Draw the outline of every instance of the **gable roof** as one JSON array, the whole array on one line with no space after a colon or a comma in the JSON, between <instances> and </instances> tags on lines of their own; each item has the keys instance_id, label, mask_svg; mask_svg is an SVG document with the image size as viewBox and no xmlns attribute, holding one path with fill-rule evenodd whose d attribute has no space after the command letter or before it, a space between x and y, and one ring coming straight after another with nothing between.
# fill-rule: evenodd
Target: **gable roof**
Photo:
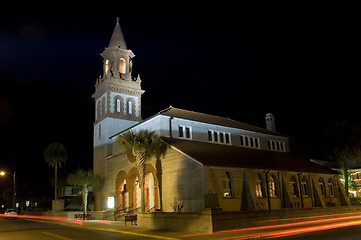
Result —
<instances>
[{"instance_id":1,"label":"gable roof","mask_svg":"<svg viewBox=\"0 0 361 240\"><path fill-rule=\"evenodd\" d=\"M259 150L248 148L235 146L186 140L161 137L164 141L175 148L206 166L232 167L243 168L247 168L290 171L299 172L334 174L339 174L338 172L309 161L306 159L289 153L269 151L267 150Z\"/></svg>"},{"instance_id":2,"label":"gable roof","mask_svg":"<svg viewBox=\"0 0 361 240\"><path fill-rule=\"evenodd\" d=\"M275 132L269 131L266 129L255 126L237 121L229 118L221 117L213 115L177 108L171 106L138 123L115 134L109 137L111 139L131 129L152 119L157 116L161 115L175 117L190 120L206 123L241 129L272 135L287 137L290 137L287 135Z\"/></svg>"},{"instance_id":3,"label":"gable roof","mask_svg":"<svg viewBox=\"0 0 361 240\"><path fill-rule=\"evenodd\" d=\"M247 130L262 133L280 136L284 136L287 137L287 135L282 134L275 132L269 131L266 129L248 124L237 121L229 118L223 117L197 112L181 109L170 106L170 107L164 110L159 112L159 114L169 116L180 118L187 119L195 121L207 123L230 127Z\"/></svg>"}]
</instances>

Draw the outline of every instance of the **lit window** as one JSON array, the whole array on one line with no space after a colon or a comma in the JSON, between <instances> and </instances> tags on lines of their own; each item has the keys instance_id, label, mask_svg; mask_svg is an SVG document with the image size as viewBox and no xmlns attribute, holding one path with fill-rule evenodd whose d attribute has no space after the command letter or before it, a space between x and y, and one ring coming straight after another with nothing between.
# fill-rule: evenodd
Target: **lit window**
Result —
<instances>
[{"instance_id":1,"label":"lit window","mask_svg":"<svg viewBox=\"0 0 361 240\"><path fill-rule=\"evenodd\" d=\"M118 97L116 100L116 112L120 112L121 110L121 105L120 100Z\"/></svg>"},{"instance_id":2,"label":"lit window","mask_svg":"<svg viewBox=\"0 0 361 240\"><path fill-rule=\"evenodd\" d=\"M269 183L270 198L271 197L275 197L276 195L276 193L275 182L271 180Z\"/></svg>"},{"instance_id":3,"label":"lit window","mask_svg":"<svg viewBox=\"0 0 361 240\"><path fill-rule=\"evenodd\" d=\"M263 176L260 174L259 173L256 181L256 196L259 197L265 197L265 182Z\"/></svg>"},{"instance_id":4,"label":"lit window","mask_svg":"<svg viewBox=\"0 0 361 240\"><path fill-rule=\"evenodd\" d=\"M104 70L105 74L108 74L109 70L109 61L107 60L105 61Z\"/></svg>"},{"instance_id":5,"label":"lit window","mask_svg":"<svg viewBox=\"0 0 361 240\"><path fill-rule=\"evenodd\" d=\"M233 177L231 173L227 172L225 172L226 179L223 182L223 197L227 198L232 197L234 197L234 186Z\"/></svg>"},{"instance_id":6,"label":"lit window","mask_svg":"<svg viewBox=\"0 0 361 240\"><path fill-rule=\"evenodd\" d=\"M269 179L269 187L270 197L278 197L279 195L279 183L277 177L275 175L271 175L271 177Z\"/></svg>"},{"instance_id":7,"label":"lit window","mask_svg":"<svg viewBox=\"0 0 361 240\"><path fill-rule=\"evenodd\" d=\"M132 114L132 102L130 101L128 101L128 114Z\"/></svg>"},{"instance_id":8,"label":"lit window","mask_svg":"<svg viewBox=\"0 0 361 240\"><path fill-rule=\"evenodd\" d=\"M111 196L113 197L108 197L107 205L109 209L116 207L115 206L115 197Z\"/></svg>"},{"instance_id":9,"label":"lit window","mask_svg":"<svg viewBox=\"0 0 361 240\"><path fill-rule=\"evenodd\" d=\"M123 74L126 73L126 63L125 59L121 58L119 60L119 72Z\"/></svg>"}]
</instances>

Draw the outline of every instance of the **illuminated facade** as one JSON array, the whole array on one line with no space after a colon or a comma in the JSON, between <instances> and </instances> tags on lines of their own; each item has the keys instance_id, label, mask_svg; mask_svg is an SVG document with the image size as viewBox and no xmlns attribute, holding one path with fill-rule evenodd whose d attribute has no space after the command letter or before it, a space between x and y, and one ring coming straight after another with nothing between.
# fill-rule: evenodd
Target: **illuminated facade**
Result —
<instances>
[{"instance_id":1,"label":"illuminated facade","mask_svg":"<svg viewBox=\"0 0 361 240\"><path fill-rule=\"evenodd\" d=\"M94 188L96 210L105 210L111 206L122 211L135 210L140 207L140 199L139 172L135 160L122 152L120 147L115 143L118 135L130 130L135 132L145 129L156 132L170 147L160 166L156 165L155 159L149 159L146 166L145 193L146 211L161 209L166 212L171 212L177 209L187 212L198 212L205 208L221 208L226 211L250 211L285 208L304 208L349 205L342 188L337 172L311 162L290 153L289 136L276 132L275 121L273 114L266 114L266 129L250 125L227 118L170 107L145 120L141 120L141 96L144 91L140 88L140 79L131 79L131 60L135 55L127 48L119 25L117 22L109 45L102 54L104 69L103 76L97 80L94 96L96 103L96 119L94 125L94 172L104 178L103 185ZM161 178L157 172L157 168L161 170Z\"/></svg>"},{"instance_id":2,"label":"illuminated facade","mask_svg":"<svg viewBox=\"0 0 361 240\"><path fill-rule=\"evenodd\" d=\"M349 190L353 197L361 197L361 168L357 167L359 168L356 168L349 170L349 172L351 176L351 180L354 181L355 185L355 188Z\"/></svg>"},{"instance_id":3,"label":"illuminated facade","mask_svg":"<svg viewBox=\"0 0 361 240\"><path fill-rule=\"evenodd\" d=\"M104 163L105 157L109 155L111 143L109 137L114 134L127 128L141 121L141 96L144 92L141 88L141 80L139 76L135 79L132 78L132 60L135 56L132 51L127 48L119 23L117 18L117 23L115 27L108 46L101 54L103 58L103 75L98 78L95 85L96 91L92 96L95 100L95 108L94 136L93 140L94 148L94 158L93 162L94 172L101 176L107 176L107 170ZM96 197L102 199L101 190Z\"/></svg>"}]
</instances>

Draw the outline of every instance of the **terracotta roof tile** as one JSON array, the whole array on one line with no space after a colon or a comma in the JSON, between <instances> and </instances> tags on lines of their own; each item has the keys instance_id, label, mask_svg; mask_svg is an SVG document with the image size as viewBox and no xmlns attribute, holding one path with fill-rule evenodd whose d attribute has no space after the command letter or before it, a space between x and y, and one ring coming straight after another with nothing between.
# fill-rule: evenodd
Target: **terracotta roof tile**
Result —
<instances>
[{"instance_id":1,"label":"terracotta roof tile","mask_svg":"<svg viewBox=\"0 0 361 240\"><path fill-rule=\"evenodd\" d=\"M160 112L159 114L170 116L202 122L230 127L242 129L247 130L268 134L282 136L288 136L283 134L266 130L266 129L255 126L237 121L229 118L216 116L208 114L197 112L182 109L176 108L172 106Z\"/></svg>"},{"instance_id":2,"label":"terracotta roof tile","mask_svg":"<svg viewBox=\"0 0 361 240\"><path fill-rule=\"evenodd\" d=\"M300 172L320 173L331 174L338 174L338 172L309 161L309 160L300 157L290 153L278 152L263 150L258 150L249 148L203 142L184 140L173 138L163 138L163 140L172 146L191 157L200 162L204 165L209 166L236 167L241 168L249 168L273 170L280 170Z\"/></svg>"}]
</instances>

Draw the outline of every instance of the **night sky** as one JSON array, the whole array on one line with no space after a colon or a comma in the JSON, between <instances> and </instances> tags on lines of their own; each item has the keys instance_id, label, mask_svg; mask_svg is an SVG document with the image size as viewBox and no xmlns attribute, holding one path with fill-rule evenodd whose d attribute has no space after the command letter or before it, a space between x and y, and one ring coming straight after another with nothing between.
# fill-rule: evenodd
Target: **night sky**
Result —
<instances>
[{"instance_id":1,"label":"night sky","mask_svg":"<svg viewBox=\"0 0 361 240\"><path fill-rule=\"evenodd\" d=\"M19 187L40 195L50 189L49 178L54 170L43 161L43 152L48 144L55 141L64 143L70 155L66 164L60 171L65 175L79 168L92 168L92 143L94 115L94 102L91 96L94 91L95 79L102 74L102 59L100 54L108 44L118 17L128 47L136 56L133 60L133 77L140 75L145 93L142 98L142 114L143 120L170 106L226 117L265 128L264 115L270 111L274 114L278 131L292 136L292 149L298 154L311 158L323 158L319 150L323 130L327 122L339 117L361 122L360 93L360 6L344 5L333 3L258 3L239 4L233 0L234 4L195 6L173 3L169 6L107 6L100 5L98 11L51 9L39 12L25 11L4 12L0 17L0 129L1 133L0 168L12 170L16 164Z\"/></svg>"}]
</instances>

